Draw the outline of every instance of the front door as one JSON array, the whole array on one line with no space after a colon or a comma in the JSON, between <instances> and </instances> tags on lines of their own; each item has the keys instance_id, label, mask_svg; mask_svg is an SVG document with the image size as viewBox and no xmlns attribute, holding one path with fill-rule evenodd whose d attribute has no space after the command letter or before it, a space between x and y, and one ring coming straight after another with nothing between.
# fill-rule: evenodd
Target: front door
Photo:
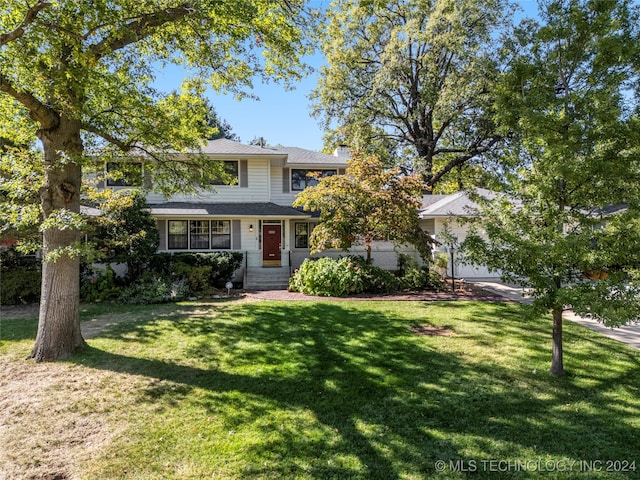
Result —
<instances>
[{"instance_id":1,"label":"front door","mask_svg":"<svg viewBox=\"0 0 640 480\"><path fill-rule=\"evenodd\" d=\"M281 225L273 225L267 224L263 226L262 232L263 244L263 265L281 265Z\"/></svg>"}]
</instances>

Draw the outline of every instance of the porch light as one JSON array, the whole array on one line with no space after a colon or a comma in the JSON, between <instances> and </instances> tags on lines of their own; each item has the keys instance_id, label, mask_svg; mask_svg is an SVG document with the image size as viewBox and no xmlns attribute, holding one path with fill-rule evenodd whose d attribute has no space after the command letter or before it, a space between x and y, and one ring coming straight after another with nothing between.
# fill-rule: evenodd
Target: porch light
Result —
<instances>
[{"instance_id":1,"label":"porch light","mask_svg":"<svg viewBox=\"0 0 640 480\"><path fill-rule=\"evenodd\" d=\"M249 232L253 232L254 230L253 224L250 224L249 227Z\"/></svg>"}]
</instances>

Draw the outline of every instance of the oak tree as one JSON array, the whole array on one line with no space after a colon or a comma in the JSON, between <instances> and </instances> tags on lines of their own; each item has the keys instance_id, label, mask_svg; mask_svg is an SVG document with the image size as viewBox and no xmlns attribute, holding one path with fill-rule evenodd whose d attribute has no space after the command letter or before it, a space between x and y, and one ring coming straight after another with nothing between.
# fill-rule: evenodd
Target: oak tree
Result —
<instances>
[{"instance_id":1,"label":"oak tree","mask_svg":"<svg viewBox=\"0 0 640 480\"><path fill-rule=\"evenodd\" d=\"M328 133L326 141L334 146L342 142L359 151L378 154L386 163L404 167L405 171L422 174L427 190L431 190L449 172L474 162L479 165L500 144L502 136L493 120L494 95L500 75L498 58L500 32L508 25L510 8L505 0L407 0L379 1L337 0L332 3L320 35L322 48L327 58L327 65L321 69L318 88L312 94L315 115L321 118Z\"/></svg>"},{"instance_id":2,"label":"oak tree","mask_svg":"<svg viewBox=\"0 0 640 480\"><path fill-rule=\"evenodd\" d=\"M256 75L266 78L295 79L303 72L299 59L306 51L301 0L158 0L118 0L107 2L82 2L67 0L36 0L32 2L9 0L3 6L0 25L0 125L18 122L39 140L44 179L40 192L44 259L38 333L31 357L37 361L62 359L85 346L79 327L79 261L81 180L83 170L93 167L98 151L104 162L142 162L145 174L153 178L154 186L167 193L193 188L198 182L220 173L214 162L204 162L198 155L175 155L188 149L197 149L211 131L206 122L207 106L202 96L205 86L241 94L249 88ZM162 95L153 82L164 64L182 64L188 74L178 95Z\"/></svg>"}]
</instances>

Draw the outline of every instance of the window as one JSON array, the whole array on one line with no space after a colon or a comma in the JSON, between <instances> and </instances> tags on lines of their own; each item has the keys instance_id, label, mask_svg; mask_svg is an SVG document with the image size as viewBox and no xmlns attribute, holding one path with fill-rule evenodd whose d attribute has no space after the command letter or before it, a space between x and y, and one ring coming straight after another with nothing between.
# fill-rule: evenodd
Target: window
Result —
<instances>
[{"instance_id":1,"label":"window","mask_svg":"<svg viewBox=\"0 0 640 480\"><path fill-rule=\"evenodd\" d=\"M295 223L295 248L309 248L309 236L314 228L315 224L308 223Z\"/></svg>"},{"instance_id":2,"label":"window","mask_svg":"<svg viewBox=\"0 0 640 480\"><path fill-rule=\"evenodd\" d=\"M335 175L338 173L335 169L330 170L318 169L291 169L291 189L294 191L302 191L307 187L317 185L320 178Z\"/></svg>"},{"instance_id":3,"label":"window","mask_svg":"<svg viewBox=\"0 0 640 480\"><path fill-rule=\"evenodd\" d=\"M231 222L228 220L212 220L211 223L211 249L231 249Z\"/></svg>"},{"instance_id":4,"label":"window","mask_svg":"<svg viewBox=\"0 0 640 480\"><path fill-rule=\"evenodd\" d=\"M168 220L168 249L189 249L189 239L188 220Z\"/></svg>"},{"instance_id":5,"label":"window","mask_svg":"<svg viewBox=\"0 0 640 480\"><path fill-rule=\"evenodd\" d=\"M190 247L192 249L209 249L209 220L190 220L190 234L191 238Z\"/></svg>"},{"instance_id":6,"label":"window","mask_svg":"<svg viewBox=\"0 0 640 480\"><path fill-rule=\"evenodd\" d=\"M106 185L109 186L121 187L130 186L142 186L142 163L122 163L110 162L106 164L106 174L107 172Z\"/></svg>"},{"instance_id":7,"label":"window","mask_svg":"<svg viewBox=\"0 0 640 480\"><path fill-rule=\"evenodd\" d=\"M168 220L168 249L185 250L231 249L231 221L227 220Z\"/></svg>"},{"instance_id":8,"label":"window","mask_svg":"<svg viewBox=\"0 0 640 480\"><path fill-rule=\"evenodd\" d=\"M225 185L236 184L238 183L239 165L239 161L223 161L223 169L225 173L231 177L231 182L226 182L221 179L213 179L209 182L213 185Z\"/></svg>"}]
</instances>

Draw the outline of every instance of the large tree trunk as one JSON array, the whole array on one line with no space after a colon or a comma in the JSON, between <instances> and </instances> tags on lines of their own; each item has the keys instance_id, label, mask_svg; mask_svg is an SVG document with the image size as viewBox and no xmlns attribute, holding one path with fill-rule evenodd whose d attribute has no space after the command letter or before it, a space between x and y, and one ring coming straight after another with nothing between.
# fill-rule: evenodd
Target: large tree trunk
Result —
<instances>
[{"instance_id":1,"label":"large tree trunk","mask_svg":"<svg viewBox=\"0 0 640 480\"><path fill-rule=\"evenodd\" d=\"M563 311L562 307L554 307L552 311L553 319L552 350L552 362L550 372L553 375L559 376L565 374L563 362L563 347L562 341L563 331L562 333L563 324L562 326L563 319L562 315Z\"/></svg>"},{"instance_id":2,"label":"large tree trunk","mask_svg":"<svg viewBox=\"0 0 640 480\"><path fill-rule=\"evenodd\" d=\"M38 330L35 345L30 356L37 362L62 359L70 356L84 347L85 343L80 330L79 309L79 257L64 250L79 241L80 236L78 231L72 228L61 228L55 227L47 229L43 232L43 247L44 261L42 271L42 286ZM45 184L41 191L42 208L45 219L64 210L76 213L80 212L80 197L81 167L78 162L83 150L80 134L80 124L76 121L62 118L54 128L37 132L44 148L45 166ZM49 253L64 252L53 259L48 258ZM66 155L63 160L61 154Z\"/></svg>"}]
</instances>

